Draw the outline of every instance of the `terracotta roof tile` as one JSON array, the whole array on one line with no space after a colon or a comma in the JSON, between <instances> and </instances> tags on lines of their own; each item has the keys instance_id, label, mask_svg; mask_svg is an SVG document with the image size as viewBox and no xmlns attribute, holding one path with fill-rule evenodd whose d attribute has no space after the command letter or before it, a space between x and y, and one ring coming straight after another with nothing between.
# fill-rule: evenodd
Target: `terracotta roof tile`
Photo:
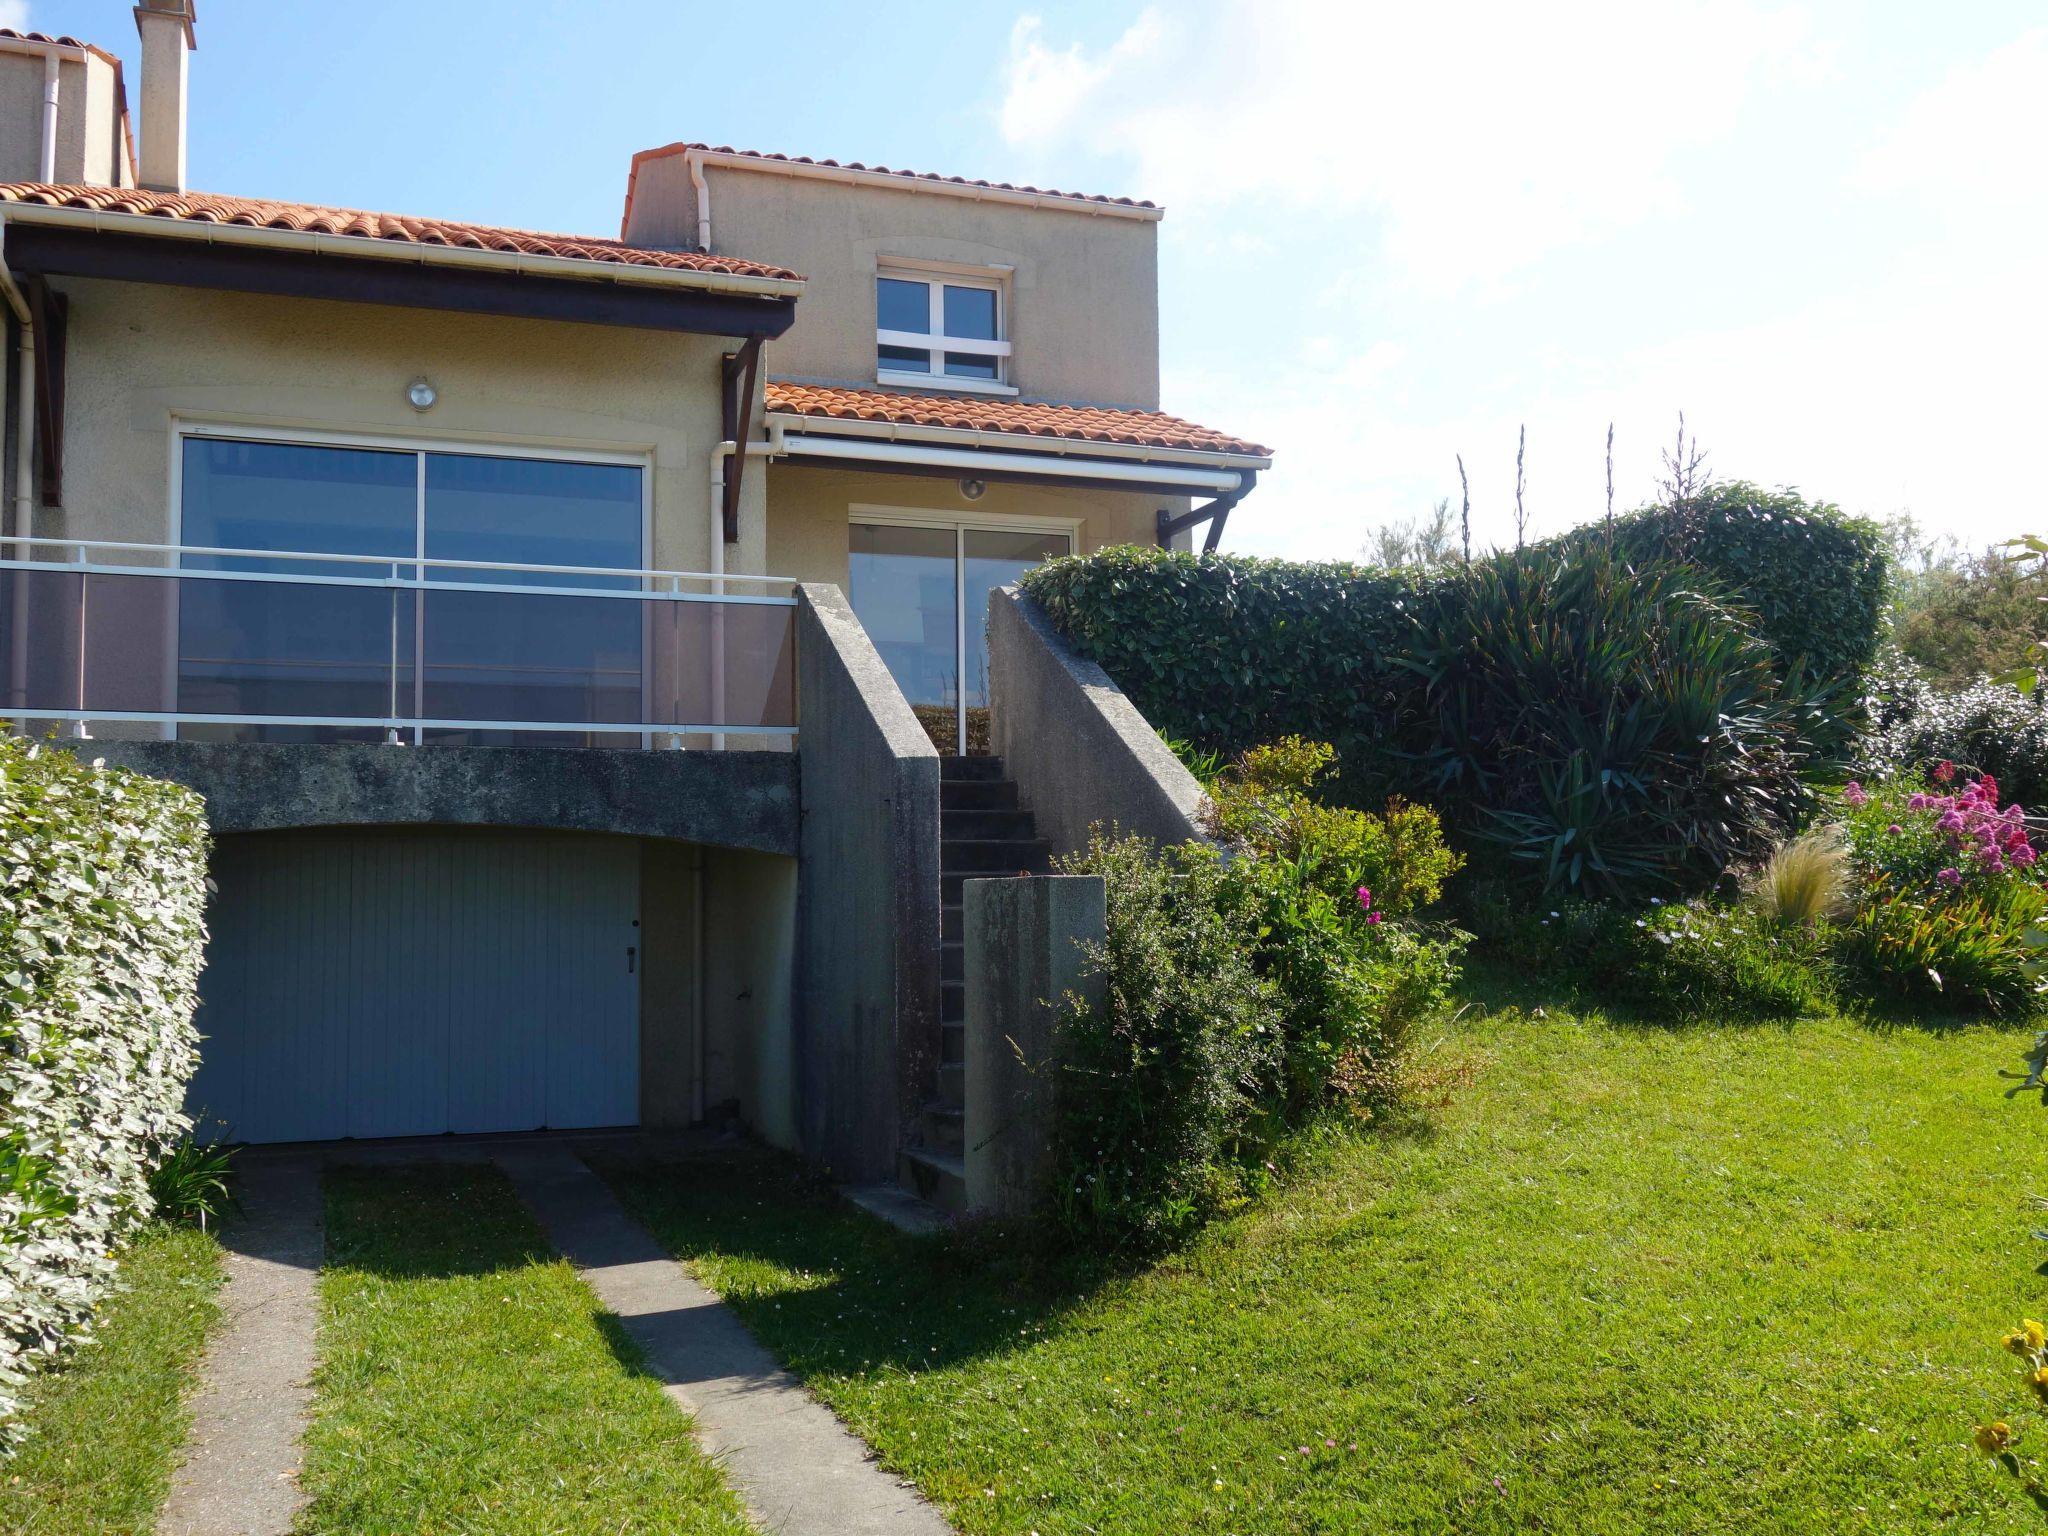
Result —
<instances>
[{"instance_id":1,"label":"terracotta roof tile","mask_svg":"<svg viewBox=\"0 0 2048 1536\"><path fill-rule=\"evenodd\" d=\"M766 386L766 408L772 412L846 420L857 420L1074 441L1086 441L1256 457L1269 457L1268 448L1159 412L1091 406L1040 404L947 395L918 395L770 380Z\"/></svg>"},{"instance_id":2,"label":"terracotta roof tile","mask_svg":"<svg viewBox=\"0 0 2048 1536\"><path fill-rule=\"evenodd\" d=\"M101 186L0 183L0 204L34 205L186 221L354 237L429 246L455 247L561 258L614 265L651 267L773 279L796 279L790 270L735 258L648 249L601 237L552 234L401 215L192 192L178 194Z\"/></svg>"},{"instance_id":3,"label":"terracotta roof tile","mask_svg":"<svg viewBox=\"0 0 2048 1536\"><path fill-rule=\"evenodd\" d=\"M1158 210L1159 205L1148 200L1074 192L999 181L944 175L851 160L788 155L692 142L679 142L635 154L635 169L642 160L693 151L735 156L772 165L814 166L889 176L943 187L993 190L1060 199L1106 207ZM630 209L631 189L629 184L628 203Z\"/></svg>"}]
</instances>

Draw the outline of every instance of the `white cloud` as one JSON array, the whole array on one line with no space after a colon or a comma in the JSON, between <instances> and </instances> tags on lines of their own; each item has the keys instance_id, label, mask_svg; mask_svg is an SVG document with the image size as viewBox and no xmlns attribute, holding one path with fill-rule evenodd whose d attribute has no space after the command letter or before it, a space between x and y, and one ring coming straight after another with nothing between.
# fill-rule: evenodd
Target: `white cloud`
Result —
<instances>
[{"instance_id":1,"label":"white cloud","mask_svg":"<svg viewBox=\"0 0 2048 1536\"><path fill-rule=\"evenodd\" d=\"M0 0L0 26L21 30L28 30L30 8L28 0Z\"/></svg>"},{"instance_id":2,"label":"white cloud","mask_svg":"<svg viewBox=\"0 0 2048 1536\"><path fill-rule=\"evenodd\" d=\"M1481 5L1334 5L1308 0L1208 0L1169 15L1150 9L1107 50L1049 46L1041 22L1027 16L1013 35L999 124L1013 146L1045 154L1075 147L1134 161L1136 189L1196 218L1226 206L1363 209L1381 217L1385 250L1401 279L1435 293L1500 278L1555 250L1684 206L1673 157L1726 134L1748 92L1775 71L1812 71L1816 59L1798 15L1743 0L1593 0L1560 8L1499 0Z\"/></svg>"}]
</instances>

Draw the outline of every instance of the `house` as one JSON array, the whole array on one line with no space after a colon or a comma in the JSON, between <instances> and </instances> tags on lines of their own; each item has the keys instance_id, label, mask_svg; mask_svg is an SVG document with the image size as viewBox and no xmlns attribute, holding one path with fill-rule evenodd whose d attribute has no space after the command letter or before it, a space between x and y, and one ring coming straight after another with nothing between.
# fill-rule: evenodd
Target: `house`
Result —
<instances>
[{"instance_id":1,"label":"house","mask_svg":"<svg viewBox=\"0 0 2048 1536\"><path fill-rule=\"evenodd\" d=\"M1265 449L1159 412L1155 206L1138 202L676 143L634 157L618 238L555 235L190 191L184 158L192 0L143 0L139 118L131 119L119 60L77 40L0 31L0 288L7 314L1 645L11 721L202 790L219 839L196 1108L235 1140L280 1141L737 1120L856 1179L894 1178L957 1062L959 869L942 868L941 799L1008 812L1001 835L972 838L989 868L1036 848L1001 789L942 791L992 774L966 754L987 732L989 594L1049 555L1122 541L1213 539L1269 461Z\"/></svg>"}]
</instances>

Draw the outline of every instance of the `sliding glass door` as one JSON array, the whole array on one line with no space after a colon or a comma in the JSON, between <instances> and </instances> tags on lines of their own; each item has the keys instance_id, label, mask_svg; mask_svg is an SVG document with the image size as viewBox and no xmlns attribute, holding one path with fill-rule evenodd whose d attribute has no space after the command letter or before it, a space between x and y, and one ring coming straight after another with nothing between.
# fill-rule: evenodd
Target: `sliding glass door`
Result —
<instances>
[{"instance_id":1,"label":"sliding glass door","mask_svg":"<svg viewBox=\"0 0 2048 1536\"><path fill-rule=\"evenodd\" d=\"M848 600L906 697L942 747L955 751L985 750L988 679L986 624L990 594L1048 559L1073 551L1073 533L1033 527L902 521L862 517L851 523Z\"/></svg>"},{"instance_id":2,"label":"sliding glass door","mask_svg":"<svg viewBox=\"0 0 2048 1536\"><path fill-rule=\"evenodd\" d=\"M405 562L401 574L428 578L477 590L421 590L242 579L180 583L176 711L195 714L380 715L417 720L622 721L643 719L643 604L501 588L637 589L644 560L643 466L508 454L297 442L191 434L180 444L181 544L280 553L276 556L186 555L189 569L363 580L394 574L380 565L292 559L291 554L350 555ZM614 735L441 728L424 724L406 728L423 743L636 745ZM293 740L382 739L381 729L284 724L183 726L182 733L214 739ZM507 564L578 567L546 573L487 568Z\"/></svg>"}]
</instances>

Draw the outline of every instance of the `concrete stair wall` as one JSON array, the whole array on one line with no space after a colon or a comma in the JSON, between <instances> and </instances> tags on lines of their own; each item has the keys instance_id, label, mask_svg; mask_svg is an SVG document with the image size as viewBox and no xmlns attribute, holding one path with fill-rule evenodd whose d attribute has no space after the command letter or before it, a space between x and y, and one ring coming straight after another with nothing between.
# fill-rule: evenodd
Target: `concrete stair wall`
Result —
<instances>
[{"instance_id":1,"label":"concrete stair wall","mask_svg":"<svg viewBox=\"0 0 2048 1536\"><path fill-rule=\"evenodd\" d=\"M979 756L941 758L940 878L941 888L940 981L941 991L941 1048L935 1095L923 1108L916 1140L903 1153L904 1183L936 1207L961 1215L966 1207L964 1152L964 1031L965 997L962 886L966 879L1047 873L1051 864L1048 844L1037 836L1033 814L1020 806L1017 785L1006 777L1001 759Z\"/></svg>"}]
</instances>

